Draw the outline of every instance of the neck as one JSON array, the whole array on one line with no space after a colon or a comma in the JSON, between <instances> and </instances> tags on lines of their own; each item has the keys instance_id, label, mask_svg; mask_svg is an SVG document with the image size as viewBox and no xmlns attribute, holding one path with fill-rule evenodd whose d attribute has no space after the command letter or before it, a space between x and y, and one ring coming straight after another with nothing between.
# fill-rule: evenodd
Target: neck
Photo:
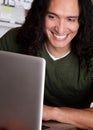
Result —
<instances>
[{"instance_id":1,"label":"neck","mask_svg":"<svg viewBox=\"0 0 93 130\"><path fill-rule=\"evenodd\" d=\"M58 58L63 57L71 51L70 47L68 48L62 48L58 47L60 48L51 47L50 44L48 47L48 44L45 44L45 46L47 50L53 57Z\"/></svg>"}]
</instances>

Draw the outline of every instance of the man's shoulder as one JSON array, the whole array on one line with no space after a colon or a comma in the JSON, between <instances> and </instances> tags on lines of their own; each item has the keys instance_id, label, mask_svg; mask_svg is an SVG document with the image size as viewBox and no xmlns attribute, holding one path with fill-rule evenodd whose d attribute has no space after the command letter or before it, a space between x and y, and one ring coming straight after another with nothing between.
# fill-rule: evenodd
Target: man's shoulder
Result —
<instances>
[{"instance_id":1,"label":"man's shoulder","mask_svg":"<svg viewBox=\"0 0 93 130\"><path fill-rule=\"evenodd\" d=\"M20 28L19 26L18 28L14 28L10 29L7 33L2 36L0 40L0 50L4 50L16 52L19 52L20 48L20 45L17 43L16 38L18 31Z\"/></svg>"},{"instance_id":2,"label":"man's shoulder","mask_svg":"<svg viewBox=\"0 0 93 130\"><path fill-rule=\"evenodd\" d=\"M15 28L11 28L5 35L9 36L10 35L16 35L18 32L20 28L21 27L17 27Z\"/></svg>"}]
</instances>

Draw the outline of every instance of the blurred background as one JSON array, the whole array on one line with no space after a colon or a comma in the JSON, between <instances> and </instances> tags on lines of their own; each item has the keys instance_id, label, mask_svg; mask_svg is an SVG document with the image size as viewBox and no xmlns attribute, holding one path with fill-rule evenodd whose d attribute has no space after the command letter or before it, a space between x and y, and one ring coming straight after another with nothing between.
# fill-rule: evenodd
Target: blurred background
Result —
<instances>
[{"instance_id":1,"label":"blurred background","mask_svg":"<svg viewBox=\"0 0 93 130\"><path fill-rule=\"evenodd\" d=\"M27 14L27 13L31 6L31 4L33 0L0 0L0 37L4 35L8 30L12 28L21 26L25 19L25 17Z\"/></svg>"}]
</instances>

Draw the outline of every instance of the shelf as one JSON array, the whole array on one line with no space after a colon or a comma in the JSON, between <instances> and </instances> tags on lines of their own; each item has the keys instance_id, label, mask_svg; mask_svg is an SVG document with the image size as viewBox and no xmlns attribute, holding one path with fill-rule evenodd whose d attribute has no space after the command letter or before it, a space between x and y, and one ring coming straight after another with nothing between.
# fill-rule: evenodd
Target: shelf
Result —
<instances>
[{"instance_id":1,"label":"shelf","mask_svg":"<svg viewBox=\"0 0 93 130\"><path fill-rule=\"evenodd\" d=\"M0 21L0 26L9 28L20 27L22 25L20 24L12 23Z\"/></svg>"}]
</instances>

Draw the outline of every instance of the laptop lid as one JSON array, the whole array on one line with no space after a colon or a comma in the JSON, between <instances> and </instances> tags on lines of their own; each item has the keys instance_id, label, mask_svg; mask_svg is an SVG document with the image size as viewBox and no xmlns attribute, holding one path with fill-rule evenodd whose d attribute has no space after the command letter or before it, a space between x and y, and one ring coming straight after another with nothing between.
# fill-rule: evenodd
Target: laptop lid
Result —
<instances>
[{"instance_id":1,"label":"laptop lid","mask_svg":"<svg viewBox=\"0 0 93 130\"><path fill-rule=\"evenodd\" d=\"M45 66L46 64L44 59L42 58L31 56L14 53L10 52L0 51L0 127L3 128L7 128L10 130L41 130L42 118L43 97L44 91L45 70Z\"/></svg>"}]
</instances>

